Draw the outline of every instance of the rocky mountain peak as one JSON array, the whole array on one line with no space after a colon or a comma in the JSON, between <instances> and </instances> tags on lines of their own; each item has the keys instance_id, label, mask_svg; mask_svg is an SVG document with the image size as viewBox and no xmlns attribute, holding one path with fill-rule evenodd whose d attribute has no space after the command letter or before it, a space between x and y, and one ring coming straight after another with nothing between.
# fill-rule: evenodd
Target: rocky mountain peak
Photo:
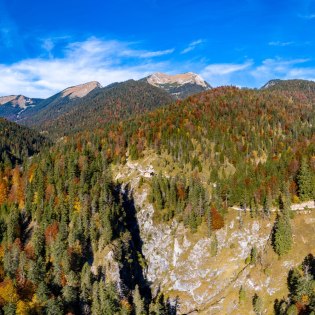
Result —
<instances>
[{"instance_id":1,"label":"rocky mountain peak","mask_svg":"<svg viewBox=\"0 0 315 315\"><path fill-rule=\"evenodd\" d=\"M26 97L22 95L9 95L11 96L6 96L0 97L0 105L4 105L10 103L12 106L22 108L20 109L24 109L33 104L35 102L30 98Z\"/></svg>"},{"instance_id":2,"label":"rocky mountain peak","mask_svg":"<svg viewBox=\"0 0 315 315\"><path fill-rule=\"evenodd\" d=\"M173 96L173 98L178 99L183 99L191 95L205 91L211 89L211 86L199 75L195 73L191 72L180 74L171 75L159 72L158 72L149 76L144 79L150 84L157 87L163 89Z\"/></svg>"},{"instance_id":3,"label":"rocky mountain peak","mask_svg":"<svg viewBox=\"0 0 315 315\"><path fill-rule=\"evenodd\" d=\"M147 78L147 81L151 84L157 86L168 84L177 85L194 84L199 85L205 88L209 88L209 85L200 75L190 72L185 73L181 74L169 75L164 73L158 72L151 75Z\"/></svg>"},{"instance_id":4,"label":"rocky mountain peak","mask_svg":"<svg viewBox=\"0 0 315 315\"><path fill-rule=\"evenodd\" d=\"M62 91L62 97L64 97L68 96L70 99L75 98L81 98L85 96L93 90L97 88L101 88L102 87L100 83L96 81L91 81L93 82L90 82L82 84L76 86L70 87Z\"/></svg>"}]
</instances>

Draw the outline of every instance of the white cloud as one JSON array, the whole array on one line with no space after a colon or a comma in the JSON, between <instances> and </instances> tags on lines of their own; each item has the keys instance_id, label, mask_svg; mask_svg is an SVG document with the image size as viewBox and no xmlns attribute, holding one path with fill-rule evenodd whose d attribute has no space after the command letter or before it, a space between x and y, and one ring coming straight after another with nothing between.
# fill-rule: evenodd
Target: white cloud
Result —
<instances>
[{"instance_id":1,"label":"white cloud","mask_svg":"<svg viewBox=\"0 0 315 315\"><path fill-rule=\"evenodd\" d=\"M134 50L126 48L120 52L121 56L129 57L144 58L151 58L158 57L171 54L175 51L175 48L171 49L156 51L135 50Z\"/></svg>"},{"instance_id":2,"label":"white cloud","mask_svg":"<svg viewBox=\"0 0 315 315\"><path fill-rule=\"evenodd\" d=\"M30 97L47 97L69 86L96 80L105 85L115 82L130 79L139 79L155 71L164 71L168 68L166 62L152 61L152 58L161 56L172 53L173 49L157 51L149 51L132 49L132 44L113 40L107 41L95 38L91 38L82 42L75 42L70 44L65 48L63 57L55 58L36 58L24 60L8 65L0 64L1 81L0 90L0 95L19 94L23 94ZM47 41L43 43L45 51L49 51L53 49L53 42ZM127 57L129 63L125 62Z\"/></svg>"},{"instance_id":3,"label":"white cloud","mask_svg":"<svg viewBox=\"0 0 315 315\"><path fill-rule=\"evenodd\" d=\"M308 20L311 20L315 18L315 14L309 14L307 15L299 15L300 18Z\"/></svg>"},{"instance_id":4,"label":"white cloud","mask_svg":"<svg viewBox=\"0 0 315 315\"><path fill-rule=\"evenodd\" d=\"M295 43L291 41L289 42L273 41L272 41L267 44L270 46L275 46L282 47L289 46L294 44Z\"/></svg>"},{"instance_id":5,"label":"white cloud","mask_svg":"<svg viewBox=\"0 0 315 315\"><path fill-rule=\"evenodd\" d=\"M171 54L176 50L174 49L169 49L167 50L158 51L148 52L144 52L141 54L140 55L141 58L146 58L157 57L165 55Z\"/></svg>"},{"instance_id":6,"label":"white cloud","mask_svg":"<svg viewBox=\"0 0 315 315\"><path fill-rule=\"evenodd\" d=\"M298 79L315 80L315 68L307 65L310 60L308 59L297 59L287 60L279 58L271 59L272 58L263 60L260 64L256 64L252 61L247 61L240 64L214 64L206 66L202 71L201 74L212 86L230 85L234 85L246 87L261 87L267 82L272 79Z\"/></svg>"},{"instance_id":7,"label":"white cloud","mask_svg":"<svg viewBox=\"0 0 315 315\"><path fill-rule=\"evenodd\" d=\"M216 64L212 64L207 66L202 70L201 74L211 85L216 86L236 84L238 83L233 81L234 77L238 72L243 72L252 66L253 62L251 61L246 61L245 63L239 64L228 63Z\"/></svg>"},{"instance_id":8,"label":"white cloud","mask_svg":"<svg viewBox=\"0 0 315 315\"><path fill-rule=\"evenodd\" d=\"M193 50L199 45L205 42L203 39L199 39L199 40L194 41L189 44L188 47L181 51L181 54L185 54Z\"/></svg>"},{"instance_id":9,"label":"white cloud","mask_svg":"<svg viewBox=\"0 0 315 315\"><path fill-rule=\"evenodd\" d=\"M270 80L275 78L286 79L298 78L305 79L314 79L315 68L308 65L309 59L299 59L285 60L280 58L266 59L257 65L251 60L246 60L242 63L216 63L201 67L203 61L180 63L171 63L164 58L159 58L173 53L174 49L152 51L140 49L135 49L135 43L130 43L113 40L102 40L95 37L81 42L73 42L65 46L61 56L55 58L50 53L47 59L47 53L55 52L56 40L42 42L46 57L28 59L8 65L0 63L0 95L21 94L31 97L48 97L70 86L91 81L98 81L103 85L130 79L139 79L157 71L171 73L177 73L191 71L197 72L213 86L228 85L255 87L260 87ZM202 40L191 42L192 46L200 44Z\"/></svg>"},{"instance_id":10,"label":"white cloud","mask_svg":"<svg viewBox=\"0 0 315 315\"><path fill-rule=\"evenodd\" d=\"M55 45L52 39L50 38L46 39L45 39L42 44L42 48L47 51L49 52L53 49Z\"/></svg>"},{"instance_id":11,"label":"white cloud","mask_svg":"<svg viewBox=\"0 0 315 315\"><path fill-rule=\"evenodd\" d=\"M309 59L302 59L284 60L279 58L277 59L265 59L262 64L258 66L251 70L250 74L260 83L268 81L268 80L277 78L284 79L292 79L296 78L305 79L310 79L310 73L315 70L312 68L306 67L303 65L309 61Z\"/></svg>"},{"instance_id":12,"label":"white cloud","mask_svg":"<svg viewBox=\"0 0 315 315\"><path fill-rule=\"evenodd\" d=\"M204 73L205 73L208 75L224 75L239 71L243 70L249 67L252 63L253 62L245 62L247 63L239 64L213 64L208 66L204 69Z\"/></svg>"}]
</instances>

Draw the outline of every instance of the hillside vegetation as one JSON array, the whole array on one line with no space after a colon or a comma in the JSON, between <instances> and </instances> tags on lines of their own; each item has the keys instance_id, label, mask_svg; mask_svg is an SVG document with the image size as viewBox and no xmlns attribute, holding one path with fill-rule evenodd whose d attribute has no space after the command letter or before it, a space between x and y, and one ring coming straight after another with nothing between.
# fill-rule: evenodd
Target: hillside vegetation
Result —
<instances>
[{"instance_id":1,"label":"hillside vegetation","mask_svg":"<svg viewBox=\"0 0 315 315\"><path fill-rule=\"evenodd\" d=\"M62 136L66 134L72 134L79 131L88 130L103 126L107 123L116 121L140 114L158 107L173 102L172 97L166 92L145 82L142 82L130 80L122 83L116 83L103 88L97 88L84 97L80 98L70 99L66 97L62 98L57 95L44 101L42 109L34 108L34 115L30 115L31 111L28 112L29 117L21 121L23 124L34 127L39 130L47 132L51 136Z\"/></svg>"},{"instance_id":2,"label":"hillside vegetation","mask_svg":"<svg viewBox=\"0 0 315 315\"><path fill-rule=\"evenodd\" d=\"M40 135L35 131L8 121L4 119L0 118L0 168L4 165L9 166L18 162L20 162L27 157L39 152L48 142L44 137Z\"/></svg>"},{"instance_id":3,"label":"hillside vegetation","mask_svg":"<svg viewBox=\"0 0 315 315\"><path fill-rule=\"evenodd\" d=\"M175 314L178 307L176 298L169 300L164 296L162 286L157 290L149 280L152 270L151 262L155 263L162 253L146 258L144 250L153 237L150 233L143 238L143 230L149 227L158 237L152 243L171 244L165 251L175 251L171 259L175 269L178 243L166 242L176 231L172 230L174 226L186 228L195 240L196 244L206 242L213 258L227 244L218 231L236 233L235 240L243 238L242 212L246 213L246 225L251 226L251 220L266 220L253 233L265 233L266 243L255 246L248 241L246 247L251 253L244 252L238 259L248 267L258 264L265 246L281 259L290 253L296 239L291 231L298 231L293 225L291 203L313 200L315 196L315 139L314 135L315 117L312 102L300 92L242 90L232 87L217 88L162 107L159 89L155 95L145 84L130 81L118 89L118 84L106 91L95 91L90 111L82 113L75 111L59 117L50 125L44 118L44 129L55 135L101 126L102 128L60 138L50 149L45 149L31 159L26 159L21 166L4 165L0 170L0 306L8 313L57 314L69 313L80 314ZM31 131L4 121L3 137L11 146L5 147L4 152L14 152L14 140L8 132L12 129L19 142L34 145L32 154L38 149L37 143L24 140ZM312 297L305 298L292 290L296 299L283 304L284 314L294 305L306 310L311 309ZM148 170L142 170L134 179L120 176L123 169L140 168L144 158L148 161ZM260 296L253 296L253 306L259 314ZM238 220L239 231L234 231L234 220ZM191 243L182 241L182 248L189 247ZM231 242L225 252L236 248ZM104 96L97 93L106 93L108 102L104 103ZM240 216L230 215L232 211L239 211ZM168 264L165 258L156 265ZM204 259L199 249L198 261ZM70 120L74 124L65 127Z\"/></svg>"},{"instance_id":4,"label":"hillside vegetation","mask_svg":"<svg viewBox=\"0 0 315 315\"><path fill-rule=\"evenodd\" d=\"M294 100L286 95L278 92L241 90L227 87L215 89L162 108L133 120L128 120L122 124L110 126L107 133L100 132L108 158L115 162L125 162L127 152L132 160L144 155L146 149L152 149L159 154L171 155L173 166L179 169L178 176L186 174L190 181L198 182L207 189L206 198L223 210L232 205L237 205L257 211L262 207L268 212L268 207L278 199L280 191L289 191L291 198L304 200L313 197L313 186L306 188L312 191L303 192L302 167L302 160L308 183L314 183L314 112L311 104L303 98ZM184 180L183 187L187 187L188 183ZM180 181L175 180L178 187Z\"/></svg>"}]
</instances>

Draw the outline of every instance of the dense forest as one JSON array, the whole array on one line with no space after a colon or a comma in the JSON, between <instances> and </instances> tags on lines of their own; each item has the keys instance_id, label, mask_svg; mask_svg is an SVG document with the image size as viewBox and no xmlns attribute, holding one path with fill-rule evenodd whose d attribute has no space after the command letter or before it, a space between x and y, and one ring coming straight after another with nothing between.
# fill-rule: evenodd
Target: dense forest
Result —
<instances>
[{"instance_id":1,"label":"dense forest","mask_svg":"<svg viewBox=\"0 0 315 315\"><path fill-rule=\"evenodd\" d=\"M276 91L287 91L291 93L293 92L306 93L306 96L313 94L314 97L315 89L315 82L307 80L296 79L290 80L282 80L278 79L276 80L272 80L270 81L261 88Z\"/></svg>"},{"instance_id":2,"label":"dense forest","mask_svg":"<svg viewBox=\"0 0 315 315\"><path fill-rule=\"evenodd\" d=\"M35 131L8 121L6 119L0 118L0 169L6 166L13 166L17 163L21 163L23 159L36 153L37 153L47 145L49 144L49 141Z\"/></svg>"},{"instance_id":3,"label":"dense forest","mask_svg":"<svg viewBox=\"0 0 315 315\"><path fill-rule=\"evenodd\" d=\"M123 165L129 160L138 160L152 152L165 158L165 167L149 181L151 192L148 199L154 205L156 221L169 222L175 218L195 233L203 222L207 225L209 235L227 224L225 216L231 206L236 206L256 217L268 218L275 206L278 210L271 240L275 252L281 257L291 249L292 239L290 227L291 203L315 198L315 139L314 135L315 117L312 103L302 92L241 90L234 87L217 88L162 107L155 101L160 95L152 93L146 87L130 81L122 90L119 98L109 98L105 105L95 97L94 104L86 113L78 114L70 112L72 124L66 130L62 116L46 125L56 136L82 127L103 126L92 132L88 130L59 139L51 148L44 147L46 140L32 131L1 120L1 150L5 153L0 171L0 304L4 314L171 314L176 313L176 301L170 301L160 292L153 294L146 278L146 266L132 194L127 187L113 180L111 172L111 165ZM304 310L313 310L313 296L308 294L306 304L301 282L308 288L313 285L312 261L308 265L296 270L289 276L292 286L290 301L279 302L277 313L283 314L303 301ZM176 170L176 176L167 176L166 167ZM22 159L37 152L42 147L46 148L31 159ZM117 267L120 283L113 273L113 266ZM99 116L99 110L103 111L104 116ZM158 107L150 112L141 112Z\"/></svg>"},{"instance_id":4,"label":"dense forest","mask_svg":"<svg viewBox=\"0 0 315 315\"><path fill-rule=\"evenodd\" d=\"M109 159L115 163L124 163L128 152L130 159L137 159L144 155L147 149L154 149L156 153L172 156L174 164L195 181L207 188L205 196L223 210L229 206L236 205L250 209L254 212L264 211L268 213L268 207L278 203L280 193L286 191L290 193L290 199L295 201L313 198L314 166L314 116L311 104L304 98L300 98L296 95L288 97L286 93L263 91L241 90L231 87L214 89L149 113L138 118L126 121L122 124L110 125L107 132L100 131L99 136L104 144ZM187 196L188 182L184 180L185 196Z\"/></svg>"},{"instance_id":5,"label":"dense forest","mask_svg":"<svg viewBox=\"0 0 315 315\"><path fill-rule=\"evenodd\" d=\"M13 169L6 167L0 171L0 225L1 229L0 238L0 304L5 314L148 314L173 314L173 307L160 293L152 299L152 295L144 274L145 261L141 251L141 244L132 200L129 194L113 183L106 153L97 145L87 141L83 142L60 144L24 163L23 170L17 166ZM122 283L120 287L112 278L108 265L117 265Z\"/></svg>"},{"instance_id":6,"label":"dense forest","mask_svg":"<svg viewBox=\"0 0 315 315\"><path fill-rule=\"evenodd\" d=\"M67 97L61 97L60 93L44 101L37 107L33 108L34 114L32 114L32 109L28 111L28 117L20 122L24 124L30 126L39 130L48 132L49 136L60 136L84 130L92 130L97 127L100 127L109 122L116 121L144 113L158 107L172 102L173 98L166 92L145 82L130 80L125 82L112 84L103 88L97 88L84 97L71 99Z\"/></svg>"}]
</instances>

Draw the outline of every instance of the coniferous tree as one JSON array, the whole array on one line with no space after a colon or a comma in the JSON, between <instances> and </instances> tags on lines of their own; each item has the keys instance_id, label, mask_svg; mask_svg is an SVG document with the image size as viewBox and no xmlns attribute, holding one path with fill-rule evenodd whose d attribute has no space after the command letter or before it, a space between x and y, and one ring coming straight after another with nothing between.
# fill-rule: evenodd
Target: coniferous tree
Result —
<instances>
[{"instance_id":1,"label":"coniferous tree","mask_svg":"<svg viewBox=\"0 0 315 315\"><path fill-rule=\"evenodd\" d=\"M252 301L253 309L256 315L261 315L263 311L263 303L261 297L256 294L253 297Z\"/></svg>"},{"instance_id":2,"label":"coniferous tree","mask_svg":"<svg viewBox=\"0 0 315 315\"><path fill-rule=\"evenodd\" d=\"M282 214L278 214L273 228L272 243L274 251L280 256L282 256L289 252L292 246L292 231L289 216L287 215Z\"/></svg>"},{"instance_id":3,"label":"coniferous tree","mask_svg":"<svg viewBox=\"0 0 315 315\"><path fill-rule=\"evenodd\" d=\"M298 181L298 185L299 197L301 201L305 201L313 198L313 190L314 192L311 172L306 158L303 158L302 160L300 169L297 177Z\"/></svg>"},{"instance_id":4,"label":"coniferous tree","mask_svg":"<svg viewBox=\"0 0 315 315\"><path fill-rule=\"evenodd\" d=\"M136 285L133 296L133 300L135 307L135 314L138 315L146 315L144 302L140 294L138 285Z\"/></svg>"}]
</instances>

